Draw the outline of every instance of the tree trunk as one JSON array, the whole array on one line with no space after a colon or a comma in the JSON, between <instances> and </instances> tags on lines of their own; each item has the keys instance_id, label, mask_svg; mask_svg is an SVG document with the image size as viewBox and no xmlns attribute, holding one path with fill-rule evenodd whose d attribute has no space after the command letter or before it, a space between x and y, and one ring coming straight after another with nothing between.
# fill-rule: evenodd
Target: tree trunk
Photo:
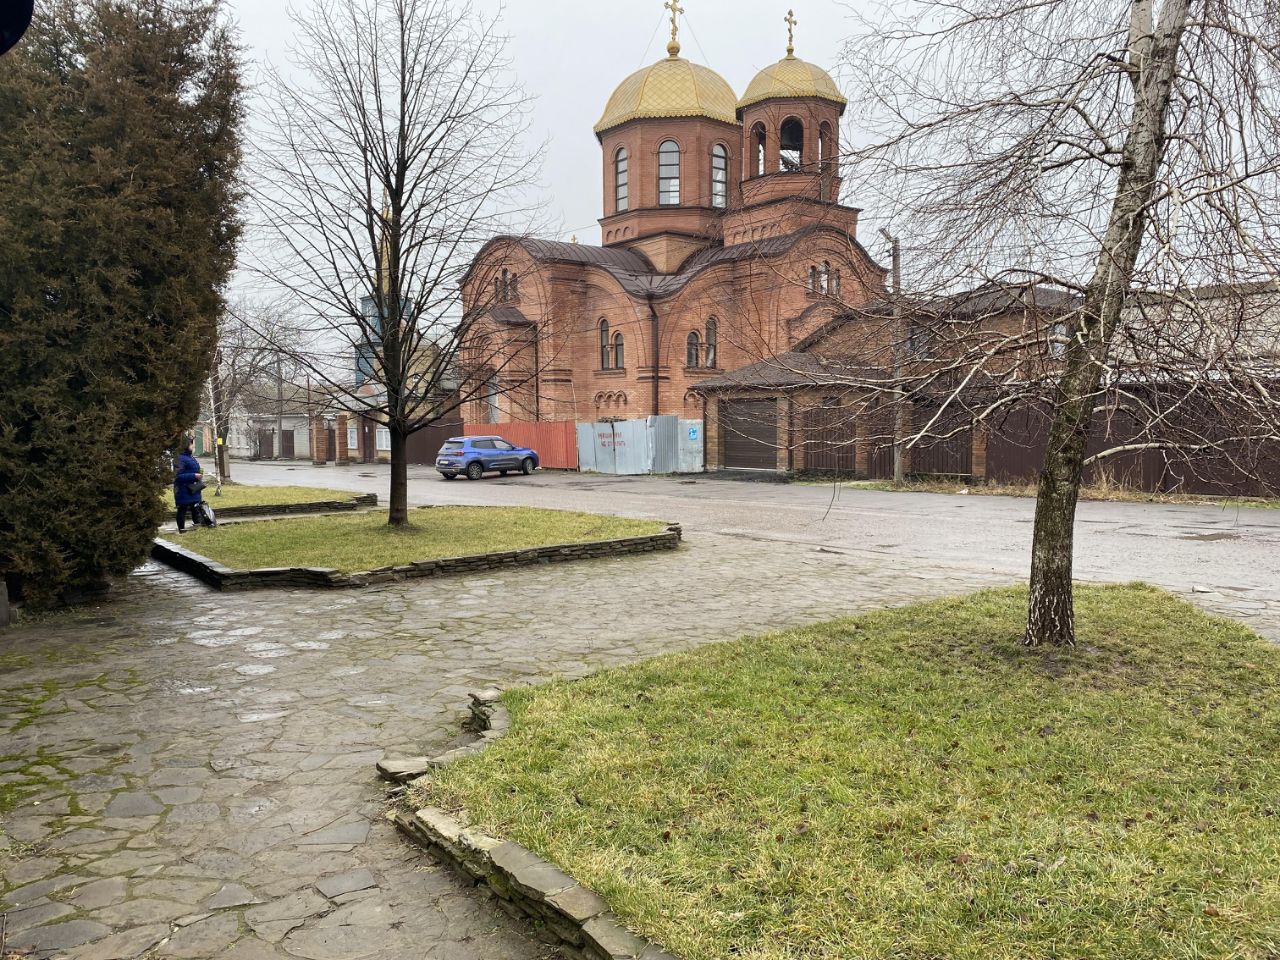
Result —
<instances>
[{"instance_id":1,"label":"tree trunk","mask_svg":"<svg viewBox=\"0 0 1280 960\"><path fill-rule=\"evenodd\" d=\"M1030 645L1047 644L1069 646L1075 643L1073 596L1073 562L1074 522L1093 400L1091 390L1084 395L1060 398L1052 426L1039 479L1034 524L1029 606L1025 642Z\"/></svg>"},{"instance_id":2,"label":"tree trunk","mask_svg":"<svg viewBox=\"0 0 1280 960\"><path fill-rule=\"evenodd\" d=\"M388 523L394 527L405 527L409 525L407 510L407 435L402 427L393 424L390 428L391 448L391 469L389 499L389 512Z\"/></svg>"},{"instance_id":3,"label":"tree trunk","mask_svg":"<svg viewBox=\"0 0 1280 960\"><path fill-rule=\"evenodd\" d=\"M1129 71L1134 90L1134 104L1109 221L1096 266L1081 307L1072 325L1064 372L1059 383L1044 463L1039 482L1033 540L1026 645L1072 645L1075 641L1072 577L1074 520L1094 400L1132 282L1164 152L1167 115L1181 41L1189 15L1189 0L1170 0L1163 6L1159 25L1152 25L1152 0L1132 0Z\"/></svg>"},{"instance_id":4,"label":"tree trunk","mask_svg":"<svg viewBox=\"0 0 1280 960\"><path fill-rule=\"evenodd\" d=\"M219 471L219 478L224 483L230 481L231 477L227 454L227 440L226 431L220 428L215 424L214 434L215 450Z\"/></svg>"}]
</instances>

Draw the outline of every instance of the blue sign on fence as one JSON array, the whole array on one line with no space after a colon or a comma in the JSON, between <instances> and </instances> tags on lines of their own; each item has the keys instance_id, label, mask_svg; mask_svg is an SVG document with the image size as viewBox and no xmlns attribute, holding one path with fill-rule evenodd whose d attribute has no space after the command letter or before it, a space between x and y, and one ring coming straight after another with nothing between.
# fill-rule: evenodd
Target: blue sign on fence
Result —
<instances>
[{"instance_id":1,"label":"blue sign on fence","mask_svg":"<svg viewBox=\"0 0 1280 960\"><path fill-rule=\"evenodd\" d=\"M698 438L698 427L694 426L688 427L688 439L691 441L696 441Z\"/></svg>"}]
</instances>

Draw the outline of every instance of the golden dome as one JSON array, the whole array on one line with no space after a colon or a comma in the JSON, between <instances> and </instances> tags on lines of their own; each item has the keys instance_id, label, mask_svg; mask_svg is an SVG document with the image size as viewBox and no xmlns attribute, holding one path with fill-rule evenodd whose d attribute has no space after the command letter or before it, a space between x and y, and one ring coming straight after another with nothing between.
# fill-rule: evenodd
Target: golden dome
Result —
<instances>
[{"instance_id":1,"label":"golden dome","mask_svg":"<svg viewBox=\"0 0 1280 960\"><path fill-rule=\"evenodd\" d=\"M613 92L598 123L592 128L598 134L636 118L703 117L737 125L735 95L728 83L714 71L704 66L692 63L674 54L628 76ZM677 53L679 48L673 39L672 46Z\"/></svg>"},{"instance_id":2,"label":"golden dome","mask_svg":"<svg viewBox=\"0 0 1280 960\"><path fill-rule=\"evenodd\" d=\"M836 103L842 107L848 102L827 72L819 67L799 59L790 53L777 63L760 71L751 82L743 96L736 104L738 109L772 98L803 98L816 97Z\"/></svg>"}]
</instances>

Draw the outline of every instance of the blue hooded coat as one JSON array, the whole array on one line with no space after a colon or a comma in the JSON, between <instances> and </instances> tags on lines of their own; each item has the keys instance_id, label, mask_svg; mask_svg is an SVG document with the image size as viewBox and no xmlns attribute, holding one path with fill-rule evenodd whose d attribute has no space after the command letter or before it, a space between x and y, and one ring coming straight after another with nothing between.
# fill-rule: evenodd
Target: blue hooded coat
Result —
<instances>
[{"instance_id":1,"label":"blue hooded coat","mask_svg":"<svg viewBox=\"0 0 1280 960\"><path fill-rule=\"evenodd\" d=\"M175 503L178 507L188 506L199 502L203 499L202 493L198 491L194 493L189 492L188 486L197 482L197 477L202 471L199 463L191 453L183 452L178 458L175 469L174 491Z\"/></svg>"}]
</instances>

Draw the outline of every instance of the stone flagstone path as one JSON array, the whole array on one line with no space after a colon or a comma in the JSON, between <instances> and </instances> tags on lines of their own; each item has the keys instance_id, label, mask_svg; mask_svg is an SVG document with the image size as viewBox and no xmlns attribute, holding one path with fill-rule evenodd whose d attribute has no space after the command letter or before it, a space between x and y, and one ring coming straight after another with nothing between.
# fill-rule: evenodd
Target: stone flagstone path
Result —
<instances>
[{"instance_id":1,"label":"stone flagstone path","mask_svg":"<svg viewBox=\"0 0 1280 960\"><path fill-rule=\"evenodd\" d=\"M229 958L522 960L550 955L474 889L405 844L381 818L385 786L374 781L373 764L385 755L414 755L458 743L469 689L587 672L715 639L975 587L974 577L923 568L906 577L854 558L703 534L677 553L511 571L483 578L416 582L362 592L219 594L153 565L136 574L119 596L98 606L0 633L0 790L21 798L3 824L0 909L6 910L9 945L43 958Z\"/></svg>"}]
</instances>

